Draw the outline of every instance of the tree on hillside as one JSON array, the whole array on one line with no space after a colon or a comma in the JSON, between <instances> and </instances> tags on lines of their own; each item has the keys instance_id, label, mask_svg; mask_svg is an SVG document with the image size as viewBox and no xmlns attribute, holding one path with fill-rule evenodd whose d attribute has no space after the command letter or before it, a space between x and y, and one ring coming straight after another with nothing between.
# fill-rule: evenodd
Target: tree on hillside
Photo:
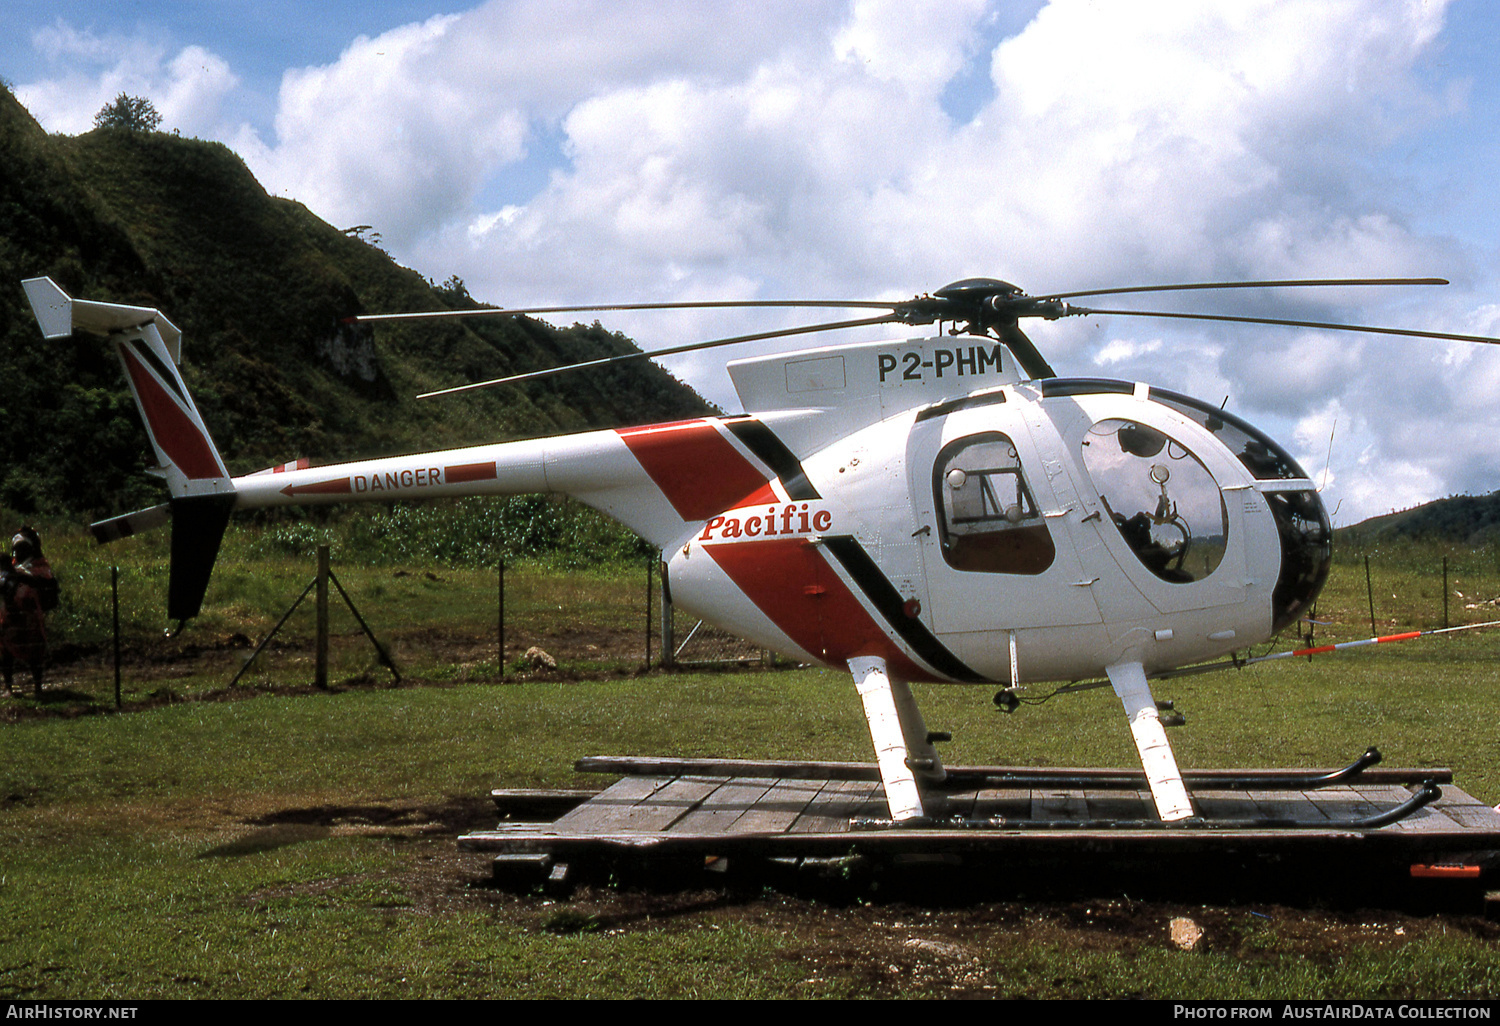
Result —
<instances>
[{"instance_id":1,"label":"tree on hillside","mask_svg":"<svg viewBox=\"0 0 1500 1026\"><path fill-rule=\"evenodd\" d=\"M156 130L162 121L162 117L149 99L142 97L132 97L123 92L96 114L95 128L120 128L132 131L150 132Z\"/></svg>"}]
</instances>

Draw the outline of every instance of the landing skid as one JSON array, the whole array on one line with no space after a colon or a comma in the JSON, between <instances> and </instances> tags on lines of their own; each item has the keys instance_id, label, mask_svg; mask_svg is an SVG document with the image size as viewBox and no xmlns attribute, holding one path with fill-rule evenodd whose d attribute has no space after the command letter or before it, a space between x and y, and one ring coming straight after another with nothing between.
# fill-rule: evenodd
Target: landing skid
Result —
<instances>
[{"instance_id":1,"label":"landing skid","mask_svg":"<svg viewBox=\"0 0 1500 1026\"><path fill-rule=\"evenodd\" d=\"M1072 829L1099 831L1180 830L1226 830L1230 831L1343 829L1352 831L1373 830L1397 823L1442 797L1442 789L1430 781L1423 781L1406 801L1382 813L1339 820L1331 817L1320 821L1272 816L1229 818L1208 818L1201 815L1174 821L1151 818L1118 819L1098 818L1074 821L1041 821L992 817L980 819L959 817L929 819L919 823L878 818L858 817L850 826L857 830L877 830L895 827L909 829L916 825L941 829L1001 829L1014 830L1043 829L1047 830Z\"/></svg>"},{"instance_id":2,"label":"landing skid","mask_svg":"<svg viewBox=\"0 0 1500 1026\"><path fill-rule=\"evenodd\" d=\"M1095 813L1136 800L1149 813L1147 777L1144 771L1128 769L1053 769L1022 767L947 767L943 780L923 787L930 814L900 819L860 814L849 819L852 830L1083 830L1108 831L1169 830L1375 830L1400 822L1444 796L1439 783L1451 783L1451 771L1440 769L1374 769L1383 758L1373 745L1346 767L1325 771L1285 769L1208 769L1182 773L1183 784L1200 799L1198 815L1169 822L1149 815L970 815L936 812L959 796L968 796L966 804L984 804L978 795L1008 792L1059 792L1052 798L1082 797L1120 791L1113 802L1094 798ZM660 775L679 774L842 780L881 780L881 767L864 764L775 762L596 757L580 760L578 770ZM1375 805L1364 794L1352 800L1347 792L1355 785L1403 785L1409 790L1406 799ZM1249 805L1273 810L1280 806L1294 807L1294 814L1233 814ZM1344 790L1318 802L1317 791ZM1271 800L1270 793L1282 792L1284 800Z\"/></svg>"},{"instance_id":3,"label":"landing skid","mask_svg":"<svg viewBox=\"0 0 1500 1026\"><path fill-rule=\"evenodd\" d=\"M1311 820L1284 816L1211 816L1204 813L1171 822L1153 818L1094 818L1069 823L1077 828L1106 830L1183 829L1254 830L1265 829L1326 829L1333 826L1354 830L1378 829L1403 820L1442 797L1443 793L1431 771L1398 770L1384 775L1386 781L1416 785L1409 798L1396 806L1379 812L1342 819ZM1197 788L1214 791L1287 791L1308 792L1366 781L1365 771L1381 761L1379 750L1372 746L1360 757L1343 768L1320 773L1291 770L1213 770L1183 773L1182 779L1190 794ZM1017 776L1014 772L994 774L957 769L949 771L947 786L999 788L1024 783L1031 787L1104 790L1139 790L1146 782L1144 772L1120 771L1115 775L1061 771ZM955 817L921 824L962 828L1057 829L1062 825L1056 821L1007 820L1002 817L967 819ZM910 822L861 818L854 826L855 830L914 825ZM1421 780L1410 779L1414 772Z\"/></svg>"}]
</instances>

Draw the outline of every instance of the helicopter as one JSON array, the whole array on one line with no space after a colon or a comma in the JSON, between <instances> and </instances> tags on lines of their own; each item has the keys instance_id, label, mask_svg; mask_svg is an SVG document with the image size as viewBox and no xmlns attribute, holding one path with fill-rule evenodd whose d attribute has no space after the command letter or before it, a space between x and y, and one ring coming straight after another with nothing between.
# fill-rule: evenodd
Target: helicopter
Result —
<instances>
[{"instance_id":1,"label":"helicopter","mask_svg":"<svg viewBox=\"0 0 1500 1026\"><path fill-rule=\"evenodd\" d=\"M563 493L616 519L662 550L665 586L674 604L792 659L848 672L861 702L893 825L933 823L944 766L909 685L914 682L1000 685L996 705L1013 709L1025 684L1105 678L1121 703L1162 824L1189 823L1196 815L1149 682L1264 643L1305 616L1326 580L1331 560L1332 525L1312 479L1281 445L1222 407L1145 383L1058 375L1018 325L1022 319L1106 314L1259 323L1494 343L1489 337L1283 319L1074 306L1067 301L1090 296L1209 289L1448 284L1438 277L1189 283L1031 295L1003 280L971 277L906 301L777 300L469 310L356 316L353 321L716 307L834 307L880 311L872 315L614 357L442 390L436 396L609 363L870 324L939 325L935 336L831 345L733 360L726 367L746 413L317 466L298 461L237 477L229 475L180 375L181 331L156 309L73 299L48 278L22 283L46 339L98 334L112 340L170 492L168 503L93 525L101 542L172 524L168 614L179 621L197 616L231 511L275 506L538 493Z\"/></svg>"}]
</instances>

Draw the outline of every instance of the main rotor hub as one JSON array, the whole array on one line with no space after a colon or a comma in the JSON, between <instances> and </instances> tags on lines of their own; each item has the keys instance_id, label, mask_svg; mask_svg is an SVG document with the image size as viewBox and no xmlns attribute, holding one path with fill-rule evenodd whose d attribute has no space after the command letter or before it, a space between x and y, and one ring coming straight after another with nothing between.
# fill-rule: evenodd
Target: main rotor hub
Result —
<instances>
[{"instance_id":1,"label":"main rotor hub","mask_svg":"<svg viewBox=\"0 0 1500 1026\"><path fill-rule=\"evenodd\" d=\"M966 324L965 332L980 335L1015 327L1019 319L1025 317L1040 317L1051 320L1066 316L1072 312L1066 304L1054 299L1031 297L1013 283L991 278L972 278L953 282L930 295L916 298L909 303L898 306L894 312L905 323L916 325L942 321Z\"/></svg>"},{"instance_id":2,"label":"main rotor hub","mask_svg":"<svg viewBox=\"0 0 1500 1026\"><path fill-rule=\"evenodd\" d=\"M950 299L973 302L982 302L993 297L1017 297L1025 295L1024 291L1014 284L1000 280L988 278L970 278L953 282L936 291L932 294L941 299Z\"/></svg>"}]
</instances>

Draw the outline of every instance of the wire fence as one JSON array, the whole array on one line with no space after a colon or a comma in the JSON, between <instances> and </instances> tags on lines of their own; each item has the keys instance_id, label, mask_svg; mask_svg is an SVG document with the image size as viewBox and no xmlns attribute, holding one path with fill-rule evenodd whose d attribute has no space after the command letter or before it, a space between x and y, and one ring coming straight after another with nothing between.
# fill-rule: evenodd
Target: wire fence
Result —
<instances>
[{"instance_id":1,"label":"wire fence","mask_svg":"<svg viewBox=\"0 0 1500 1026\"><path fill-rule=\"evenodd\" d=\"M681 666L722 666L737 665L747 668L770 666L774 655L768 650L701 619L674 609L672 613L672 652L670 663Z\"/></svg>"},{"instance_id":2,"label":"wire fence","mask_svg":"<svg viewBox=\"0 0 1500 1026\"><path fill-rule=\"evenodd\" d=\"M531 666L525 657L533 645L584 674L592 667L731 667L750 670L786 665L785 658L668 603L657 559L621 575L538 573L517 567L508 582L503 568L434 572L348 567L347 588L369 621L367 630L394 642L394 661L413 664L429 675L447 661L458 679L504 678ZM154 677L173 661L196 652L207 658L218 652L236 671L268 633L242 624L273 622L289 607L305 577L259 602L251 614L239 609L253 598L229 571L224 586L235 584L233 601L223 598L180 638L162 636L159 617L166 567L139 565L119 574L117 620L111 566L95 564L68 568L62 606L48 617L53 666L62 674L69 667L112 660L122 619L127 660ZM1411 545L1338 552L1327 586L1297 633L1325 643L1500 620L1500 545L1471 548ZM299 610L267 655L256 661L257 672L280 677L310 645L313 616ZM345 662L372 661L370 643L352 622L341 629L335 609L334 644L352 650ZM242 574L245 588L265 587L255 574Z\"/></svg>"},{"instance_id":3,"label":"wire fence","mask_svg":"<svg viewBox=\"0 0 1500 1026\"><path fill-rule=\"evenodd\" d=\"M1430 547L1400 547L1395 549L1342 553L1337 557L1328 583L1318 601L1320 612L1337 614L1351 627L1357 626L1376 634L1390 627L1443 628L1500 619L1500 550L1490 547L1446 553Z\"/></svg>"}]
</instances>

